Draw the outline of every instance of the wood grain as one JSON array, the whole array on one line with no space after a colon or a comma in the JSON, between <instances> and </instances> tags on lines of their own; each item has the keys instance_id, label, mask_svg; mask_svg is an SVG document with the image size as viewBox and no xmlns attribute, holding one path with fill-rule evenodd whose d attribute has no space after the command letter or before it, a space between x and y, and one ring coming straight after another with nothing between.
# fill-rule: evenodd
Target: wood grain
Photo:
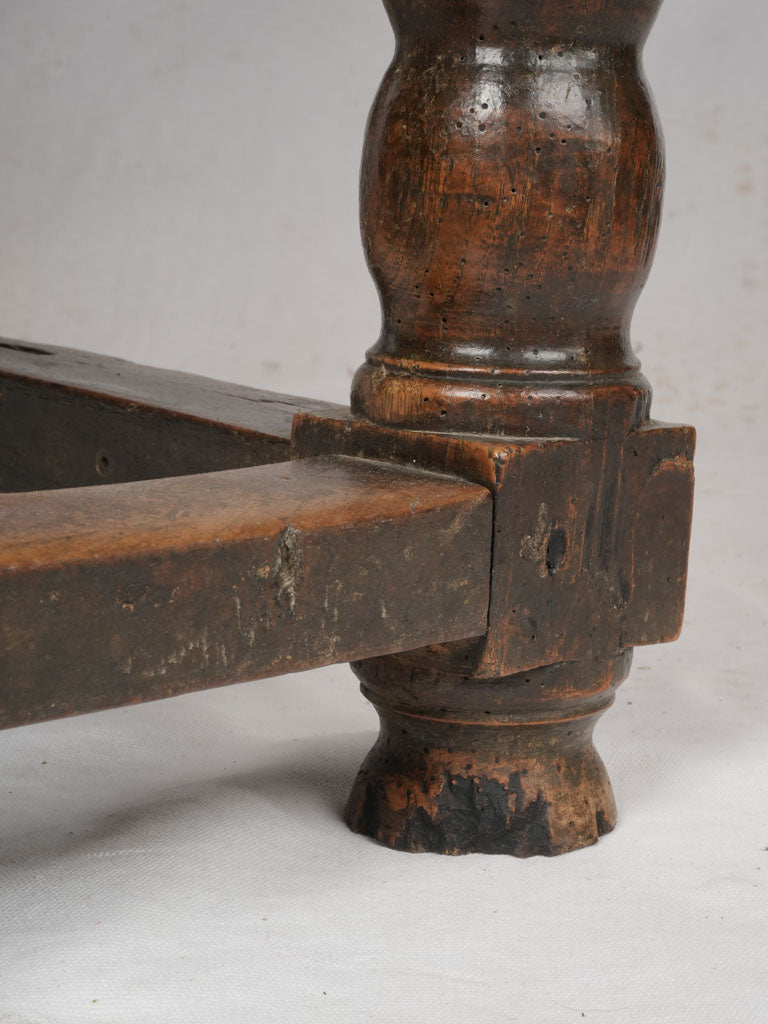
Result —
<instances>
[{"instance_id":1,"label":"wood grain","mask_svg":"<svg viewBox=\"0 0 768 1024\"><path fill-rule=\"evenodd\" d=\"M592 743L593 727L629 670L633 644L671 641L681 627L692 503L694 431L649 420L651 393L629 341L632 311L651 267L661 208L664 153L639 55L660 0L429 0L385 0L398 44L370 115L362 166L361 225L367 259L382 300L382 331L352 383L352 416L298 415L293 444L301 455L333 450L452 472L489 487L495 499L489 628L482 637L354 663L353 667L380 716L382 734L360 770L346 809L350 827L399 850L556 855L592 843L614 826L617 811L607 774Z\"/></svg>"},{"instance_id":2,"label":"wood grain","mask_svg":"<svg viewBox=\"0 0 768 1024\"><path fill-rule=\"evenodd\" d=\"M113 486L0 496L0 725L9 726L151 699L481 633L487 624L491 499L485 488L434 474L339 457Z\"/></svg>"},{"instance_id":3,"label":"wood grain","mask_svg":"<svg viewBox=\"0 0 768 1024\"><path fill-rule=\"evenodd\" d=\"M385 0L398 44L370 114L361 178L362 231L366 255L382 301L382 332L352 384L352 409L376 422L419 428L504 434L587 436L602 428L600 389L620 388L633 400L636 426L647 413L650 394L629 340L631 314L649 271L657 237L664 171L663 154L649 92L640 68L639 51L661 0L583 0L569 6L558 0Z\"/></svg>"},{"instance_id":4,"label":"wood grain","mask_svg":"<svg viewBox=\"0 0 768 1024\"><path fill-rule=\"evenodd\" d=\"M300 461L255 470L4 499L2 600L9 724L349 658L381 721L381 732L352 789L346 812L351 828L399 850L557 855L592 843L615 826L617 806L591 733L630 669L633 645L672 641L682 625L692 504L694 431L650 420L651 391L630 344L631 313L649 272L658 230L664 170L662 144L640 54L661 0L385 0L397 46L369 118L361 175L361 224L366 256L382 301L381 333L352 381L351 411L69 354L0 345L2 468L6 489L115 481L280 460L291 454Z\"/></svg>"},{"instance_id":5,"label":"wood grain","mask_svg":"<svg viewBox=\"0 0 768 1024\"><path fill-rule=\"evenodd\" d=\"M332 412L336 407L330 404L216 381L198 376L138 365L128 361L54 346L36 346L5 340L0 342L0 491L7 492L118 483L280 462L288 459L292 416L298 411Z\"/></svg>"}]
</instances>

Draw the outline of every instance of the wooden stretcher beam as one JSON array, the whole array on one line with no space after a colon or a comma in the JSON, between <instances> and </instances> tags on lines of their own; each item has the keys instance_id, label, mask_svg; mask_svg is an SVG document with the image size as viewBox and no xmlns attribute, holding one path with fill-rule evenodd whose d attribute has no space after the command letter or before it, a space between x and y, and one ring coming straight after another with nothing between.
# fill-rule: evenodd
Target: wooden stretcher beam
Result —
<instances>
[{"instance_id":1,"label":"wooden stretcher beam","mask_svg":"<svg viewBox=\"0 0 768 1024\"><path fill-rule=\"evenodd\" d=\"M0 339L0 491L9 492L95 485L191 474L279 462L289 458L291 422L296 411L333 415L339 408L329 403L264 391L193 375L143 366L123 360L76 350Z\"/></svg>"},{"instance_id":2,"label":"wooden stretcher beam","mask_svg":"<svg viewBox=\"0 0 768 1024\"><path fill-rule=\"evenodd\" d=\"M219 685L480 635L487 624L492 499L486 488L436 474L339 456L116 486L0 495L0 726L5 727L148 700Z\"/></svg>"}]
</instances>

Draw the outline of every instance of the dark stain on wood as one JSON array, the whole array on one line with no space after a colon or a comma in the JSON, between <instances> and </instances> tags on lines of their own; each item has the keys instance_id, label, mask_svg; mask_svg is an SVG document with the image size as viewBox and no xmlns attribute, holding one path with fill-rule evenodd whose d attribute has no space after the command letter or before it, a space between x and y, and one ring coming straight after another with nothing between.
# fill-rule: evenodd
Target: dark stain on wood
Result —
<instances>
[{"instance_id":1,"label":"dark stain on wood","mask_svg":"<svg viewBox=\"0 0 768 1024\"><path fill-rule=\"evenodd\" d=\"M405 818L403 827L392 844L395 849L458 854L467 852L496 853L512 852L520 856L551 855L553 851L548 825L548 807L540 794L526 805L519 775L510 775L506 783L488 777L450 776L445 772L441 789L434 798L432 814L418 803L413 813ZM383 784L378 777L366 786L365 770L361 769L360 785L366 787L362 813L356 819L354 807L350 811L350 822L353 828L365 834L375 834L380 818L379 808L384 797L375 790Z\"/></svg>"}]
</instances>

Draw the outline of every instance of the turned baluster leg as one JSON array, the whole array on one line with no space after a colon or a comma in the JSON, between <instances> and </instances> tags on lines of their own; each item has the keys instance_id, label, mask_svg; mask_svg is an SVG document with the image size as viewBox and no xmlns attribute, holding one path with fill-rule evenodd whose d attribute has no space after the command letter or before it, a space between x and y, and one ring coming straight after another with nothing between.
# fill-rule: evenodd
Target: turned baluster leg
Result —
<instances>
[{"instance_id":1,"label":"turned baluster leg","mask_svg":"<svg viewBox=\"0 0 768 1024\"><path fill-rule=\"evenodd\" d=\"M424 429L546 436L593 437L621 428L608 410L620 403L625 427L640 424L648 413L649 391L629 342L629 322L655 247L663 181L663 157L649 96L640 73L638 51L661 0L586 0L568 5L556 0L459 0L449 3L386 0L397 36L397 53L376 98L369 123L362 170L362 227L367 259L383 300L383 329L353 385L353 410L378 423Z\"/></svg>"},{"instance_id":2,"label":"turned baluster leg","mask_svg":"<svg viewBox=\"0 0 768 1024\"><path fill-rule=\"evenodd\" d=\"M629 321L652 259L661 204L663 159L651 101L639 66L639 52L661 0L581 0L570 5L554 0L385 0L397 36L397 50L372 109L363 159L361 213L365 251L382 300L382 332L352 384L352 418L346 422L306 418L294 430L299 451L331 448L447 469L489 486L496 501L489 630L484 639L358 662L353 667L381 718L381 734L359 774L346 811L350 826L398 849L557 854L591 843L615 825L616 809L607 773L592 744L592 729L629 670L632 645L674 639L681 622L691 500L693 431L649 423L650 390L630 345Z\"/></svg>"}]
</instances>

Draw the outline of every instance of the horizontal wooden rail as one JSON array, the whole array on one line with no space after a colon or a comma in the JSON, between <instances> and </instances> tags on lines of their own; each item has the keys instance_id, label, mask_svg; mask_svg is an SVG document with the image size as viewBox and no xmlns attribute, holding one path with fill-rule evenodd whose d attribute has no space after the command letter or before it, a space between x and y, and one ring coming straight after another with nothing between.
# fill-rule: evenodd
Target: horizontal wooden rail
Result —
<instances>
[{"instance_id":1,"label":"horizontal wooden rail","mask_svg":"<svg viewBox=\"0 0 768 1024\"><path fill-rule=\"evenodd\" d=\"M124 360L53 346L40 346L0 339L0 491L8 492L126 482L280 462L289 457L291 422L296 411L326 415L339 409L329 403L253 389L193 375L138 365Z\"/></svg>"},{"instance_id":2,"label":"horizontal wooden rail","mask_svg":"<svg viewBox=\"0 0 768 1024\"><path fill-rule=\"evenodd\" d=\"M0 495L0 726L10 726L173 695L202 688L423 646L482 634L486 628L491 530L491 496L485 488L440 475L341 456L111 486Z\"/></svg>"}]
</instances>

